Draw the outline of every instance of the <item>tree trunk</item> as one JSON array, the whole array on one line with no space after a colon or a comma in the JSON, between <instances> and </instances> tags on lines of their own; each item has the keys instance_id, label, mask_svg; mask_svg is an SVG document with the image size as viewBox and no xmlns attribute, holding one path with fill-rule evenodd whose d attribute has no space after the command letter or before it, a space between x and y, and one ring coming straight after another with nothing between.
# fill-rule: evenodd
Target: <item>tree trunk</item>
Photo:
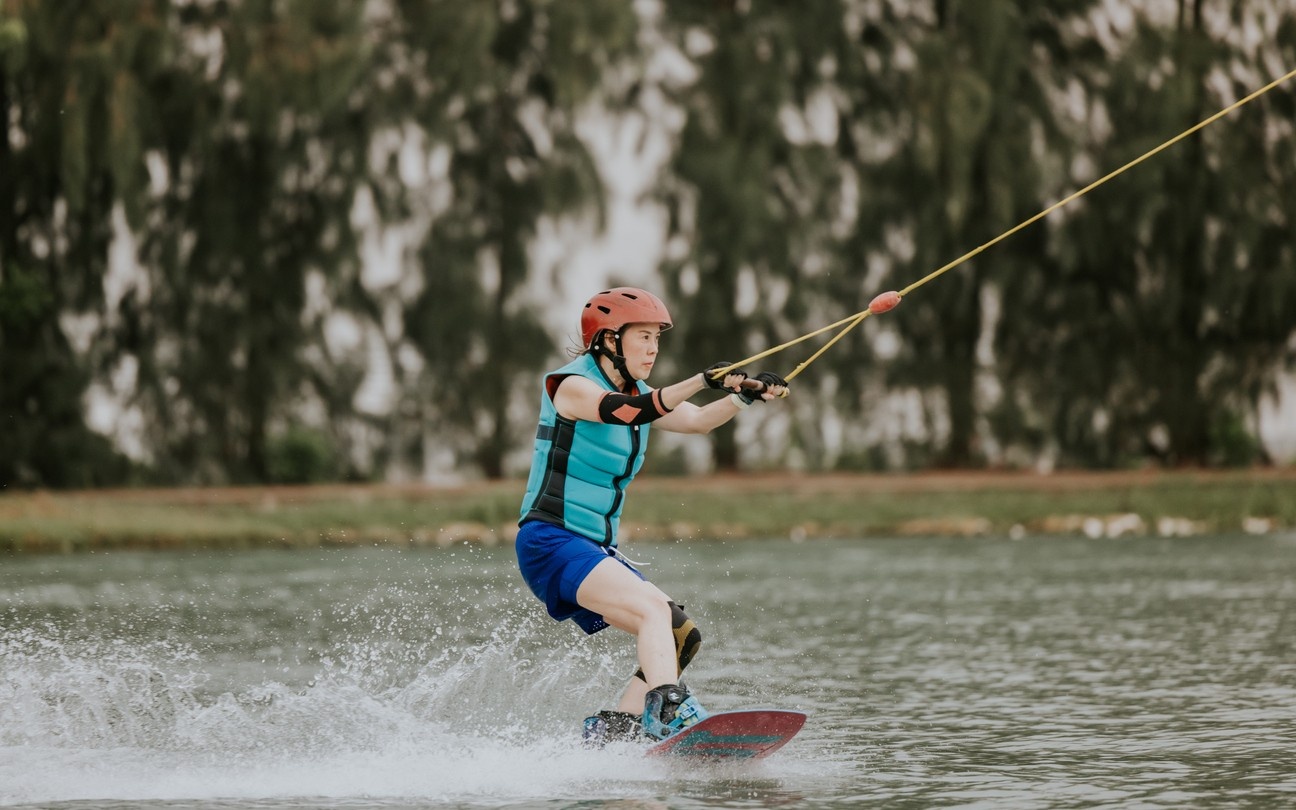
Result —
<instances>
[{"instance_id":1,"label":"tree trunk","mask_svg":"<svg viewBox=\"0 0 1296 810\"><path fill-rule=\"evenodd\" d=\"M730 426L713 432L713 458L716 471L723 472L735 472L739 469L738 449L735 430Z\"/></svg>"},{"instance_id":2,"label":"tree trunk","mask_svg":"<svg viewBox=\"0 0 1296 810\"><path fill-rule=\"evenodd\" d=\"M976 347L980 329L979 291L981 286L980 272L974 267L965 267L966 277L957 280L965 289L954 303L942 334L945 390L950 422L950 435L939 462L942 467L965 468L973 465L976 410L975 393L976 367Z\"/></svg>"},{"instance_id":3,"label":"tree trunk","mask_svg":"<svg viewBox=\"0 0 1296 810\"><path fill-rule=\"evenodd\" d=\"M1168 426L1170 463L1180 465L1201 465L1207 461L1210 449L1211 404L1204 399L1200 384L1209 356L1209 347L1203 342L1199 326L1208 294L1209 270L1206 266L1204 217L1210 206L1203 204L1205 180L1199 174L1180 169L1177 173L1178 199L1170 214L1171 226L1177 235L1177 254L1163 272L1178 275L1178 305L1172 321L1172 354L1166 371L1170 382L1160 402L1160 419ZM1191 17L1187 6L1188 0L1180 0L1179 52L1181 65L1192 72L1196 90L1194 101L1183 120L1187 127L1204 117L1202 89L1205 72L1199 60L1193 58L1190 48L1201 36L1202 19L1201 0L1191 0ZM1184 167L1206 166L1203 141L1197 137L1185 143Z\"/></svg>"}]
</instances>

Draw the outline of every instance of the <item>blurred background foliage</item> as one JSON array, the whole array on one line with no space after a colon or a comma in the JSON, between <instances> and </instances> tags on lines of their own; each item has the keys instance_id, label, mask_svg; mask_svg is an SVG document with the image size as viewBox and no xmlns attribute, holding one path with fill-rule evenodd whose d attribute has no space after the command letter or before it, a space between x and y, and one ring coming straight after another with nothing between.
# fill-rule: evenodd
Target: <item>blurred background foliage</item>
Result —
<instances>
[{"instance_id":1,"label":"blurred background foliage","mask_svg":"<svg viewBox=\"0 0 1296 810\"><path fill-rule=\"evenodd\" d=\"M656 383L763 349L864 309L877 291L901 288L1296 66L1296 18L1283 2L1021 0L713 0L486 0L272 0L51 2L0 0L0 382L0 487L421 480L445 473L499 478L526 465L541 371L561 363L582 302L560 299L534 257L557 221L605 222L607 180L581 126L634 118L668 131L672 148L643 204L663 212L662 259L653 278L595 277L588 285L627 281L661 291L677 319ZM1272 461L1258 435L1260 405L1296 367L1296 87L1284 86L913 294L893 315L869 320L797 380L798 396L706 439L707 468L778 466L821 469L1255 464ZM658 450L663 472L689 470L688 454L669 442ZM819 344L805 344L769 363L785 373ZM570 329L552 332L554 308L570 314Z\"/></svg>"}]
</instances>

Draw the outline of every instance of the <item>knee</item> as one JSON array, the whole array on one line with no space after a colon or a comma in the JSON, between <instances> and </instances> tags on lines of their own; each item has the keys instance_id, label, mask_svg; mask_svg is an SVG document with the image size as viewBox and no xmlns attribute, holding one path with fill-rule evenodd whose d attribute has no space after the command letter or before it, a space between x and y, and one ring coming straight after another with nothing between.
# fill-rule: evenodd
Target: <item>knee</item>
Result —
<instances>
[{"instance_id":1,"label":"knee","mask_svg":"<svg viewBox=\"0 0 1296 810\"><path fill-rule=\"evenodd\" d=\"M672 621L672 602L663 594L654 588L645 588L632 602L631 609L637 621L636 632L646 627L661 627L668 624Z\"/></svg>"},{"instance_id":2,"label":"knee","mask_svg":"<svg viewBox=\"0 0 1296 810\"><path fill-rule=\"evenodd\" d=\"M693 659L699 651L702 640L702 636L695 622L684 612L683 608L672 601L666 601L665 606L669 612L677 659L677 666L678 674L682 674L684 669ZM642 668L633 673L637 678L646 681Z\"/></svg>"},{"instance_id":3,"label":"knee","mask_svg":"<svg viewBox=\"0 0 1296 810\"><path fill-rule=\"evenodd\" d=\"M673 620L672 608L674 604L661 593L654 593L646 602L645 608L654 623L658 625L669 623Z\"/></svg>"}]
</instances>

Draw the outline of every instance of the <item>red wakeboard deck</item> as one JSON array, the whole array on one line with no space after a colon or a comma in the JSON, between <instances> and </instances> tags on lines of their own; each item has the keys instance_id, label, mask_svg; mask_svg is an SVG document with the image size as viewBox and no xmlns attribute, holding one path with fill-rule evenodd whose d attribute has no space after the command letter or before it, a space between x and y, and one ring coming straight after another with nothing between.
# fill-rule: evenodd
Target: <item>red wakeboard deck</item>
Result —
<instances>
[{"instance_id":1,"label":"red wakeboard deck","mask_svg":"<svg viewBox=\"0 0 1296 810\"><path fill-rule=\"evenodd\" d=\"M668 755L717 759L752 759L765 757L780 748L795 736L806 722L807 716L804 712L781 710L745 710L716 713L672 736L650 746L647 750L648 755Z\"/></svg>"}]
</instances>

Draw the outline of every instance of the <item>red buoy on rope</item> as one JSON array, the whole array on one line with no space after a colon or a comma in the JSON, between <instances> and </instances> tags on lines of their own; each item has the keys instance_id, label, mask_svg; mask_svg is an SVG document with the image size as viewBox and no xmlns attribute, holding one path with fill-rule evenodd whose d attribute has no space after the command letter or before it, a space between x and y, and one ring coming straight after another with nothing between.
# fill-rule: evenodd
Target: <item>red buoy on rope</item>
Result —
<instances>
[{"instance_id":1,"label":"red buoy on rope","mask_svg":"<svg viewBox=\"0 0 1296 810\"><path fill-rule=\"evenodd\" d=\"M899 304L901 300L901 295L896 291L889 291L877 295L870 303L868 309L871 314L876 315L889 311Z\"/></svg>"}]
</instances>

